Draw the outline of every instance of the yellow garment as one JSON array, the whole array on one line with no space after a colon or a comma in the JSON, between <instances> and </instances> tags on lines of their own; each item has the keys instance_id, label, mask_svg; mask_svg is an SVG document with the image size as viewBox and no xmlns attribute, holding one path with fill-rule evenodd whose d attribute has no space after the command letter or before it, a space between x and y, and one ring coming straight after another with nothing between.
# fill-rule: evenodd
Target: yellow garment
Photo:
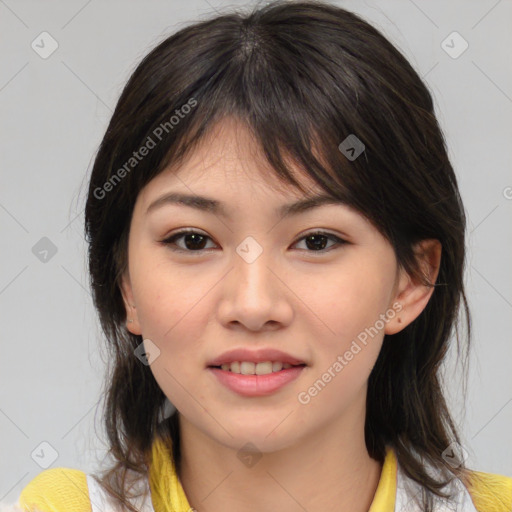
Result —
<instances>
[{"instance_id":1,"label":"yellow garment","mask_svg":"<svg viewBox=\"0 0 512 512\"><path fill-rule=\"evenodd\" d=\"M88 488L85 473L79 470L66 468L52 468L43 471L30 481L23 490L19 498L19 504L25 511L36 512L91 512L91 504L89 498Z\"/></svg>"},{"instance_id":2,"label":"yellow garment","mask_svg":"<svg viewBox=\"0 0 512 512\"><path fill-rule=\"evenodd\" d=\"M40 472L23 490L19 499L19 504L25 512L92 512L85 473L79 470L66 468L53 468ZM172 456L172 448L168 446L160 439L156 439L152 448L152 462L149 476L152 502L155 512L189 512L191 508L177 475ZM474 504L479 512L512 512L512 478L504 476L474 471L468 484L468 489ZM397 461L394 451L388 447L378 486L369 512L393 512L395 506Z\"/></svg>"}]
</instances>

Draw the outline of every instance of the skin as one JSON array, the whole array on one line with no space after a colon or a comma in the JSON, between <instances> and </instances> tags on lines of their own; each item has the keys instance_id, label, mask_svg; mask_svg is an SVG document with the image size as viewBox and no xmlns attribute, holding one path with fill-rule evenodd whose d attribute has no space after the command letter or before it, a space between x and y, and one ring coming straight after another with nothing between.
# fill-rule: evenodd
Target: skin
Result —
<instances>
[{"instance_id":1,"label":"skin","mask_svg":"<svg viewBox=\"0 0 512 512\"><path fill-rule=\"evenodd\" d=\"M139 193L131 222L128 249L128 268L121 281L130 332L152 341L161 351L149 367L164 393L177 408L180 420L182 464L178 474L191 506L200 512L283 510L294 512L361 512L369 510L380 478L382 466L369 456L364 439L365 406L368 378L381 348L384 334L395 334L415 319L425 307L434 289L412 281L398 265L392 246L361 214L341 204L323 206L279 221L273 209L303 197L303 193L262 171L268 169L251 134L233 119L224 119L180 167L163 171ZM212 358L234 347L275 347L308 363L299 378L267 397L243 397L222 386L206 367ZM366 328L371 326L398 302L401 309L308 404L299 403L297 394L308 390ZM209 196L224 202L231 219L171 203L145 214L149 205L168 190ZM437 240L426 240L418 245L418 256L432 284L437 278L442 248ZM176 252L160 242L183 228L192 228L207 236L199 253L189 236L189 253ZM248 235L254 238L264 251L250 264L236 253L236 248ZM338 245L326 238L323 252L303 238L321 228L350 243ZM263 456L250 468L241 462L236 452L251 441ZM312 193L324 191L293 167ZM186 252L187 236L174 242Z\"/></svg>"}]
</instances>

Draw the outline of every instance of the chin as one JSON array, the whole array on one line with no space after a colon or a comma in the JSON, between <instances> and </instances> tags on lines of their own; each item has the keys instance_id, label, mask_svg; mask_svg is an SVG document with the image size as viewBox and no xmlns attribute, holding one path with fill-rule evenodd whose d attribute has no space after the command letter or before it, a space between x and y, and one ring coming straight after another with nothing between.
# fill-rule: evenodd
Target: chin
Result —
<instances>
[{"instance_id":1,"label":"chin","mask_svg":"<svg viewBox=\"0 0 512 512\"><path fill-rule=\"evenodd\" d=\"M245 449L249 451L252 449L250 445L254 445L255 449L261 453L270 453L279 451L287 448L298 442L297 435L297 431L289 432L282 429L275 429L279 422L275 420L258 428L254 428L254 424L250 425L239 425L237 429L226 428L232 435L232 437L228 435L222 435L222 439L218 439L219 442L237 451Z\"/></svg>"}]
</instances>

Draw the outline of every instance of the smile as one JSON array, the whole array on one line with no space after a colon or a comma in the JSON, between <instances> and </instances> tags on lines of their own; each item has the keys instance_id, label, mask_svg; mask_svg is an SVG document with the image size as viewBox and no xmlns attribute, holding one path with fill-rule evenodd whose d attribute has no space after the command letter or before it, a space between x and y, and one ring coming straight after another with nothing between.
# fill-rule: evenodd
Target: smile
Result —
<instances>
[{"instance_id":1,"label":"smile","mask_svg":"<svg viewBox=\"0 0 512 512\"><path fill-rule=\"evenodd\" d=\"M233 361L235 362L223 364L217 367L225 371L230 371L234 373L246 375L264 375L276 372L296 366L304 366L304 364L298 365L291 365L291 364L278 361L273 362L269 361L256 363L247 361Z\"/></svg>"},{"instance_id":2,"label":"smile","mask_svg":"<svg viewBox=\"0 0 512 512\"><path fill-rule=\"evenodd\" d=\"M307 365L303 364L294 366L278 362L274 363L266 362L260 363L240 362L232 362L234 363L222 365L224 367L209 367L208 369L215 377L219 383L236 393L243 396L265 396L276 392L299 377ZM264 364L261 368L265 373L256 374L257 367ZM282 369L278 369L280 365Z\"/></svg>"}]
</instances>

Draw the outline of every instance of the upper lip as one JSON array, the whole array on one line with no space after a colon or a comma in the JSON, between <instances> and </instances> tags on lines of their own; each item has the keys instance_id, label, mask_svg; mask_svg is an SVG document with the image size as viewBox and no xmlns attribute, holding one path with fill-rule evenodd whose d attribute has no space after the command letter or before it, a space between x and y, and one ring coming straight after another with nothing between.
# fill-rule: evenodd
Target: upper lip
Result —
<instances>
[{"instance_id":1,"label":"upper lip","mask_svg":"<svg viewBox=\"0 0 512 512\"><path fill-rule=\"evenodd\" d=\"M244 361L257 363L269 361L274 362L276 361L293 365L307 364L305 362L295 357L276 349L269 348L257 350L251 350L244 348L238 348L225 352L207 363L207 366L218 366L236 361Z\"/></svg>"}]
</instances>

